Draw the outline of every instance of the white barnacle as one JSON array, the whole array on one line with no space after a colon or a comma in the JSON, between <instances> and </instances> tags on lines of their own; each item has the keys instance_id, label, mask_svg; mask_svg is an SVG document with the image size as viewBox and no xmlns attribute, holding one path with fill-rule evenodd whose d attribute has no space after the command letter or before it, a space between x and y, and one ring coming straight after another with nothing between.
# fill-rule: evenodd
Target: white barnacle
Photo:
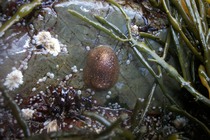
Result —
<instances>
[{"instance_id":1,"label":"white barnacle","mask_svg":"<svg viewBox=\"0 0 210 140\"><path fill-rule=\"evenodd\" d=\"M86 46L86 50L89 51L90 50L90 46Z\"/></svg>"},{"instance_id":2,"label":"white barnacle","mask_svg":"<svg viewBox=\"0 0 210 140\"><path fill-rule=\"evenodd\" d=\"M49 39L47 43L45 44L45 48L47 51L48 52L54 56L55 56L59 55L57 54L61 52L60 45L58 39L54 38L50 38L52 39Z\"/></svg>"},{"instance_id":3,"label":"white barnacle","mask_svg":"<svg viewBox=\"0 0 210 140\"><path fill-rule=\"evenodd\" d=\"M22 114L25 119L27 120L31 119L35 111L31 109L27 108L28 109L21 109Z\"/></svg>"},{"instance_id":4,"label":"white barnacle","mask_svg":"<svg viewBox=\"0 0 210 140\"><path fill-rule=\"evenodd\" d=\"M136 34L137 36L138 32L138 26L136 25L132 25L131 28L132 33Z\"/></svg>"},{"instance_id":5,"label":"white barnacle","mask_svg":"<svg viewBox=\"0 0 210 140\"><path fill-rule=\"evenodd\" d=\"M126 60L126 64L129 65L130 64L130 60L128 60L130 59Z\"/></svg>"},{"instance_id":6,"label":"white barnacle","mask_svg":"<svg viewBox=\"0 0 210 140\"><path fill-rule=\"evenodd\" d=\"M57 120L53 120L53 121L48 122L46 126L44 127L47 129L47 133L51 132L55 132L58 131L59 127L57 123Z\"/></svg>"},{"instance_id":7,"label":"white barnacle","mask_svg":"<svg viewBox=\"0 0 210 140\"><path fill-rule=\"evenodd\" d=\"M40 31L35 37L34 35L34 39L37 45L43 45L47 52L53 55L53 56L57 56L59 52L60 53L61 51L61 47L59 42L58 39L55 38L51 36L50 32L46 31Z\"/></svg>"},{"instance_id":8,"label":"white barnacle","mask_svg":"<svg viewBox=\"0 0 210 140\"><path fill-rule=\"evenodd\" d=\"M17 88L22 84L23 84L23 76L21 71L16 69L17 70L14 70L10 73L8 74L5 80L4 85L5 86L10 90L13 90Z\"/></svg>"},{"instance_id":9,"label":"white barnacle","mask_svg":"<svg viewBox=\"0 0 210 140\"><path fill-rule=\"evenodd\" d=\"M112 97L110 95L106 95L106 99L108 99Z\"/></svg>"},{"instance_id":10,"label":"white barnacle","mask_svg":"<svg viewBox=\"0 0 210 140\"><path fill-rule=\"evenodd\" d=\"M113 93L110 91L108 91L108 95L111 95Z\"/></svg>"},{"instance_id":11,"label":"white barnacle","mask_svg":"<svg viewBox=\"0 0 210 140\"><path fill-rule=\"evenodd\" d=\"M32 87L32 92L36 91L37 90L35 86L33 89Z\"/></svg>"},{"instance_id":12,"label":"white barnacle","mask_svg":"<svg viewBox=\"0 0 210 140\"><path fill-rule=\"evenodd\" d=\"M72 68L71 66L71 68L74 73L78 72L77 67L75 64Z\"/></svg>"},{"instance_id":13,"label":"white barnacle","mask_svg":"<svg viewBox=\"0 0 210 140\"><path fill-rule=\"evenodd\" d=\"M54 78L54 74L50 72L48 72L47 75L50 79L53 79Z\"/></svg>"},{"instance_id":14,"label":"white barnacle","mask_svg":"<svg viewBox=\"0 0 210 140\"><path fill-rule=\"evenodd\" d=\"M79 96L82 94L81 90L78 90L77 93Z\"/></svg>"},{"instance_id":15,"label":"white barnacle","mask_svg":"<svg viewBox=\"0 0 210 140\"><path fill-rule=\"evenodd\" d=\"M175 120L174 119L173 123L175 127L180 129L181 128L182 128L187 125L188 121L188 119L184 117L177 116Z\"/></svg>"},{"instance_id":16,"label":"white barnacle","mask_svg":"<svg viewBox=\"0 0 210 140\"><path fill-rule=\"evenodd\" d=\"M40 44L45 45L48 40L52 38L50 32L46 31L41 31L35 36L34 37L35 41L37 45L42 45Z\"/></svg>"}]
</instances>

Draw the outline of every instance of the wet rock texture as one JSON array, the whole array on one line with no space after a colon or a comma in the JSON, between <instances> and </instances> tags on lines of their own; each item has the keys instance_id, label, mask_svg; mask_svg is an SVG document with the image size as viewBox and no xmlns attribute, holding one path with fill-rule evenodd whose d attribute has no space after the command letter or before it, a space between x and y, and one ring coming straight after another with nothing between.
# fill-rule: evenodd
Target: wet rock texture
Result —
<instances>
[{"instance_id":1,"label":"wet rock texture","mask_svg":"<svg viewBox=\"0 0 210 140\"><path fill-rule=\"evenodd\" d=\"M44 132L49 129L49 131L66 130L74 130L80 128L93 131L98 133L105 128L96 121L90 121L90 118L86 118L82 115L83 111L91 111L103 116L109 120L116 121L121 114L132 114L125 109L133 109L138 98L142 100L142 105L144 100L148 95L152 86L154 79L133 53L131 48L116 41L116 40L68 13L68 9L75 10L90 19L96 21L93 15L98 15L104 17L126 34L127 32L124 18L120 12L104 1L82 0L67 1L63 1L55 4L51 7L46 4L44 8L36 9L31 19L24 19L9 29L0 40L0 46L4 46L0 50L0 80L1 78L0 88L7 90L3 84L8 74L12 72L15 66L23 75L23 80L18 87L10 92L10 94L21 109L29 110L34 113L28 122L33 134L38 134ZM10 137L23 138L23 133L20 129L16 130L11 128L16 128L17 124L16 120L12 117L11 113L4 102L1 102L3 98L0 96L0 128L0 138L5 136ZM59 41L60 49L57 50L55 55L48 53L40 53L48 51L45 43L37 44L34 40L34 36L38 36L40 32L49 32L52 40L50 45ZM129 8L124 8L131 18L139 21L138 26L145 26L144 20L139 12ZM158 89L154 95L154 99L151 106L163 106L163 94ZM166 78L166 84L173 86L169 92L177 93L177 89L174 83L171 85L171 80ZM159 46L154 42L149 42L154 46ZM111 47L104 46L96 47L102 44L105 44ZM8 133L8 124L11 129ZM155 113L163 112L155 110ZM125 127L130 127L126 123ZM85 82L87 87L83 86ZM149 125L146 121L145 125ZM148 119L149 124L151 119ZM4 18L9 19L9 17ZM48 48L53 49L53 47Z\"/></svg>"},{"instance_id":2,"label":"wet rock texture","mask_svg":"<svg viewBox=\"0 0 210 140\"><path fill-rule=\"evenodd\" d=\"M8 74L12 72L14 67L23 73L23 83L11 93L21 93L23 96L34 95L46 90L50 85L55 85L70 86L82 91L82 93L87 89L82 89L84 87L104 90L95 91L94 98L102 105L108 103L107 98L125 106L123 107L133 108L137 98L145 98L150 90L154 79L149 73L147 69L139 62L137 57L133 54L132 49L125 45L118 42L114 39L103 32L98 30L69 13L67 9L71 9L77 11L88 18L97 22L93 15L98 15L107 18L105 19L118 27L125 35L127 31L124 18L121 13L107 3L100 1L94 2L88 1L69 1L57 3L52 7L47 6L36 10L36 13L32 19L23 20L10 28L0 40L0 42L3 47L0 53L0 72L1 70L0 78L2 82L0 85L3 89L7 88L3 85ZM110 83L105 86L99 87L99 83L95 77L94 86L90 81L84 82L83 78L84 69L88 53L93 49L102 44L108 46L110 46L116 55L120 69L119 75L116 64L110 70L99 76L99 78L106 79L101 82L103 83ZM131 18L139 21L138 26L145 26L144 20L139 12L127 7L125 10ZM47 42L50 42L49 46L55 45L59 43L60 49L53 51L57 53L50 54L49 52L56 47L50 47L50 50L46 47L46 40L40 40L38 37L38 42L34 42L41 33L51 33L48 36ZM157 100L153 101L158 103L162 97L162 93L157 90ZM153 45L158 47L158 43L151 42ZM40 53L44 51L48 53L46 54ZM89 86L83 86L85 82ZM101 78L103 74L106 78ZM51 73L53 77L47 74ZM116 63L114 59L112 63ZM89 65L89 69L93 69ZM109 90L112 94L108 94ZM91 74L89 71L87 75ZM95 71L97 71L95 66Z\"/></svg>"}]
</instances>

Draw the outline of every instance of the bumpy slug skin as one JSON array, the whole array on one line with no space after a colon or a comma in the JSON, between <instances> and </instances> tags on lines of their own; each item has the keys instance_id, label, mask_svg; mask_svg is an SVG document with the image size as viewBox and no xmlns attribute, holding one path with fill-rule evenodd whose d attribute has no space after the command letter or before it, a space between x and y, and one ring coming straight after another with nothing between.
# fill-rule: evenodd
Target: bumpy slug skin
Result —
<instances>
[{"instance_id":1,"label":"bumpy slug skin","mask_svg":"<svg viewBox=\"0 0 210 140\"><path fill-rule=\"evenodd\" d=\"M92 88L96 90L106 90L112 87L116 82L118 78L119 72L119 65L117 57L115 53L112 49L112 48L108 46L101 45L91 50L87 56L86 65L84 69L84 81L87 86Z\"/></svg>"}]
</instances>

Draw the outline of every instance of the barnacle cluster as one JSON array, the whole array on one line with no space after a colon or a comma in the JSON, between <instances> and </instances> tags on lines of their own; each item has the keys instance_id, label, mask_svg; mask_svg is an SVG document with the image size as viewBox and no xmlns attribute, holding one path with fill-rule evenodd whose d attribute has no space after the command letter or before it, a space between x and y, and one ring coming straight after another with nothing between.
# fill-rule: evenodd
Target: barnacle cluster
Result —
<instances>
[{"instance_id":1,"label":"barnacle cluster","mask_svg":"<svg viewBox=\"0 0 210 140\"><path fill-rule=\"evenodd\" d=\"M87 123L91 126L91 120L83 116L83 111L89 111L94 108L95 104L91 98L85 97L80 97L75 90L71 87L67 88L68 87L59 87L61 86L55 87L51 86L46 89L46 92L42 92L36 95L27 97L23 97L18 93L15 98L15 102L19 105L21 109L22 115L27 121L30 129L32 133L41 133L44 131L48 132L58 130L69 130L75 126L80 128L87 127ZM11 137L20 138L24 136L20 129L13 130L12 136L7 136L8 130L4 127L9 125L18 127L16 120L12 117L9 111L3 103L3 107L0 111L0 115L6 116L10 118L9 120L5 120L0 116L1 119L0 124L2 132L0 132L0 137Z\"/></svg>"},{"instance_id":2,"label":"barnacle cluster","mask_svg":"<svg viewBox=\"0 0 210 140\"><path fill-rule=\"evenodd\" d=\"M44 132L63 131L67 131L67 133L76 132L70 130L86 130L82 133L78 133L79 137L82 134L92 132L95 134L101 135L108 131L106 137L111 136L115 136L124 130L131 132L131 136L144 139L180 139L179 133L192 138L195 132L198 133L194 129L196 125L192 124L188 118L195 119L187 113L173 100L170 101L179 109L180 116L175 115L164 108L151 105L149 100L153 101L152 93L148 97L148 101L145 99L136 98L137 102L140 101L140 106L131 111L122 108L121 102L115 101L112 96L112 91L115 95L115 90L108 91L106 96L107 102L101 106L96 103L101 100L95 100L95 92L90 89L83 90L82 88L70 87L69 80L72 76L77 75L79 71L83 71L83 69L77 69L76 63L73 65L63 64L72 70L73 74L67 72L64 80L56 74L62 72L62 70L58 71L63 65L59 63L53 63L56 69L56 71L48 71L39 78L35 84L28 90L17 91L14 100L18 106L16 111L20 108L22 123L26 120L28 129L19 125L18 114L14 115L12 107L8 106L9 102L2 97L2 92L0 90L0 139L14 138L19 139L39 134ZM167 72L194 96L200 101L209 105L209 101L203 96L199 94L185 77L185 69L183 69L183 73L171 67L165 58L166 54L168 54L167 45L163 48L161 47L158 51L162 54L157 54L154 50L148 47L143 42L136 42L141 37L146 37L158 40L160 44L167 44L154 36L149 36L146 32L155 31L150 25L145 22L146 26L142 27L135 23L130 26L129 22L126 24L128 31L128 35L120 32L111 24L96 24L82 15L77 14L74 10L69 10L70 13L79 17L100 29L115 39L121 42L126 42L133 47L131 48L142 63L147 67L149 71L156 79L154 85L155 90L157 82L164 87L161 77L154 72L152 67L144 60L151 60L158 63ZM14 53L16 54L24 52L29 53L21 63L18 70L14 70L5 77L4 84L9 90L13 90L19 87L27 77L23 77L22 72L27 69L29 60L34 57L34 54L51 54L56 57L61 52L67 52L67 48L60 43L56 36L54 38L49 31L53 31L53 29L40 30L36 32L34 27L30 22L29 29L30 27L31 38L28 38L22 50ZM106 90L113 86L117 79L119 73L118 68L117 59L113 58L114 54L110 54L98 51L96 55L88 58L89 62L84 70L85 76L87 81L86 84L94 89ZM199 77L202 83L205 87L209 87L207 82L209 81L205 74L209 65L207 65L200 70ZM87 115L89 112L96 116L100 114L102 120L109 125L104 124L100 119L94 119ZM124 16L128 22L129 18L123 11L119 5L109 0L113 4L118 7ZM46 82L47 78L55 82L55 86L51 86ZM17 26L27 26L24 18ZM149 58L141 55L143 52L155 59L147 59ZM209 132L202 123L195 120L200 126ZM107 59L99 60L99 52ZM129 58L125 64L127 65L132 64ZM43 85L47 86L45 91L41 91L44 87L40 87ZM5 45L4 49L8 51L9 45ZM92 52L88 45L85 50ZM198 54L198 59L206 59ZM38 19L43 20L43 16L39 15ZM4 63L4 59L0 59L0 64ZM20 96L27 94L28 98ZM29 129L29 135L24 133ZM3 35L0 28L0 36ZM103 73L95 76L95 73ZM43 2L42 4L48 5L48 3ZM81 8L86 12L86 8ZM162 71L160 70L160 74L162 77ZM32 91L30 95L26 93ZM202 114L202 118L207 116ZM126 116L123 120L121 116ZM21 8L29 7L26 5ZM205 18L196 18L200 20ZM198 28L200 31L204 28ZM200 45L198 49L200 53ZM109 68L113 68L109 72ZM183 114L189 118L182 116ZM122 132L121 135L126 136ZM172 22L173 26L176 23ZM113 130L109 131L111 127ZM204 42L202 39L200 42ZM203 47L206 47L204 43ZM19 60L16 64L18 65ZM183 35L181 31L181 36Z\"/></svg>"},{"instance_id":3,"label":"barnacle cluster","mask_svg":"<svg viewBox=\"0 0 210 140\"><path fill-rule=\"evenodd\" d=\"M99 121L88 116L83 112L92 112L102 116L110 122L115 123L122 116L127 116L126 119L119 123L121 127L128 130L132 128L132 111L122 108L116 103L107 105L110 107L99 106L95 100L90 96L85 97L77 93L78 91L71 87L51 86L44 91L33 96L23 97L19 94L17 94L14 100L18 105L21 109L22 114L28 125L30 129L32 134L39 134L47 132L47 133L57 131L77 132L79 130L78 135L81 132L87 134L93 133L94 134L99 134L104 131L106 131L106 126ZM177 118L172 112L166 113L162 116L164 110L160 107L152 107L144 118L141 124L139 129L141 134L148 138L155 139L163 137L165 135L167 136L171 134L178 133L187 129L191 132L187 118ZM5 106L7 101L3 101L0 93L0 138L12 138L23 138L24 136L22 129L19 126L16 119L12 115L10 110ZM143 112L138 112L140 116ZM134 120L139 118L133 118ZM87 90L87 94L89 93Z\"/></svg>"},{"instance_id":4,"label":"barnacle cluster","mask_svg":"<svg viewBox=\"0 0 210 140\"><path fill-rule=\"evenodd\" d=\"M83 111L86 111L91 109L94 103L93 103L91 99L83 97L80 97L74 89L70 87L69 88L63 87L55 87L51 86L47 88L46 92L32 97L28 97L28 103L22 105L22 108L30 108L35 111L32 116L31 121L37 121L41 123L42 122L46 122L55 120L55 119L60 121L61 122L67 119L74 120L72 119L80 120L84 120L85 117L82 115Z\"/></svg>"},{"instance_id":5,"label":"barnacle cluster","mask_svg":"<svg viewBox=\"0 0 210 140\"><path fill-rule=\"evenodd\" d=\"M47 91L49 95L46 95L45 97L45 101L49 103L48 109L52 114L55 118L59 118L63 116L61 115L64 115L69 118L80 118L81 114L82 116L82 111L91 109L93 104L94 104L91 99L84 97L80 97L75 90L71 87L67 88L63 87L55 87L57 88L50 86Z\"/></svg>"},{"instance_id":6,"label":"barnacle cluster","mask_svg":"<svg viewBox=\"0 0 210 140\"><path fill-rule=\"evenodd\" d=\"M131 112L127 110L122 108L114 109L98 106L96 101L90 96L85 97L76 92L79 92L72 87L54 86L49 86L45 92L41 92L37 94L32 96L24 97L19 94L17 94L14 100L20 108L22 113L23 118L26 120L32 134L37 134L45 132L60 131L58 130L64 131L75 130L75 128L79 128L80 131L85 130L87 134L91 132L98 133L105 129L105 126L96 120L90 118L82 114L87 111L94 112L106 118L110 121L115 121L119 118L121 114L129 114L129 117ZM23 131L19 127L15 118L11 115L11 111L5 106L6 101L5 103L1 104L0 115L0 120L1 118L0 125L1 129L0 130L0 137L8 137L23 138L24 136ZM127 121L123 122L124 126L129 126ZM9 136L7 135L9 131L13 132ZM11 127L11 130L6 129L6 127ZM3 119L8 117L10 119ZM18 129L12 129L16 127ZM87 94L89 93L87 90ZM2 99L1 95L0 99Z\"/></svg>"},{"instance_id":7,"label":"barnacle cluster","mask_svg":"<svg viewBox=\"0 0 210 140\"><path fill-rule=\"evenodd\" d=\"M61 51L60 43L59 43L58 39L55 38L51 36L50 32L46 31L40 31L36 36L35 34L34 38L36 42L37 45L39 46L39 45L43 46L43 47L46 51L54 56L57 56Z\"/></svg>"},{"instance_id":8,"label":"barnacle cluster","mask_svg":"<svg viewBox=\"0 0 210 140\"><path fill-rule=\"evenodd\" d=\"M23 76L21 71L16 69L12 71L12 72L8 74L4 83L4 84L9 90L13 90L17 88L22 84L23 84Z\"/></svg>"}]
</instances>

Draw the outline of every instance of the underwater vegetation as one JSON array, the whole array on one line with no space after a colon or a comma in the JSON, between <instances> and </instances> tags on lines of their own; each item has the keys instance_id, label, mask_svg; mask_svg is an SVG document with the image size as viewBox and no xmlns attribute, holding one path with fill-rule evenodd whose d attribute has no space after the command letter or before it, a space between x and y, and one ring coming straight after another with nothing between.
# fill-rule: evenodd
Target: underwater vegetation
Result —
<instances>
[{"instance_id":1,"label":"underwater vegetation","mask_svg":"<svg viewBox=\"0 0 210 140\"><path fill-rule=\"evenodd\" d=\"M0 101L0 139L7 139L87 139L197 139L209 139L210 133L209 109L210 105L210 38L209 21L210 15L209 11L210 5L208 0L159 0L134 1L120 0L116 1L112 0L98 1L99 0L79 1L67 0L61 1L35 0L27 1L1 2L0 17L0 42L1 46L0 61L1 68Z\"/></svg>"}]
</instances>

